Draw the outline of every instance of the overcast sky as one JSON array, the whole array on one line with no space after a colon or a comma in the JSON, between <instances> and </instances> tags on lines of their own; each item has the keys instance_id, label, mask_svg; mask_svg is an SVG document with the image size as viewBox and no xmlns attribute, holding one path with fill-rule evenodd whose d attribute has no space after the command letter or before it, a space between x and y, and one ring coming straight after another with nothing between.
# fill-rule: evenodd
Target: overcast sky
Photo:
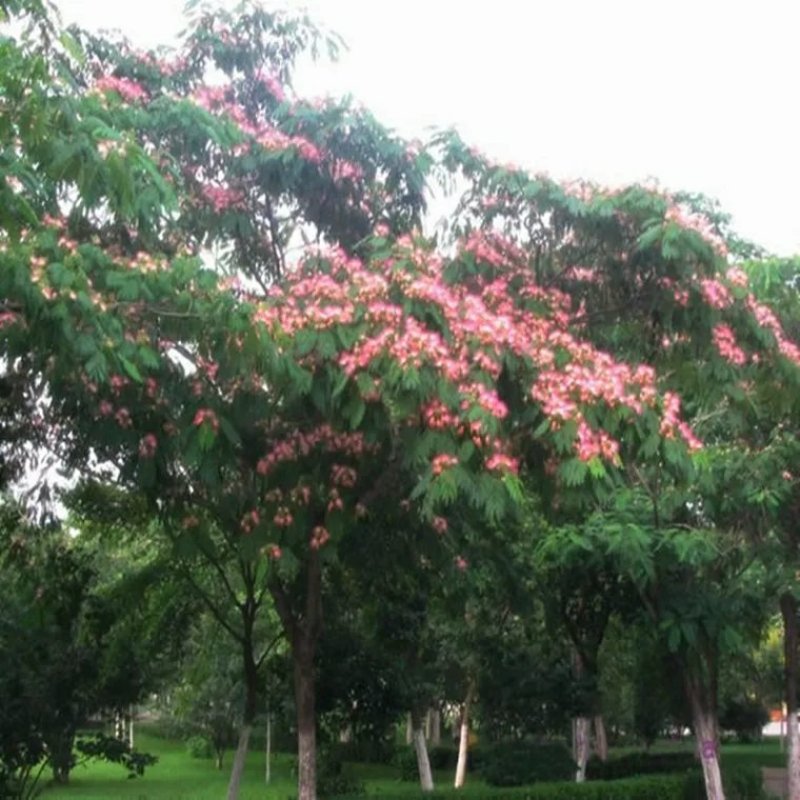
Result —
<instances>
[{"instance_id":1,"label":"overcast sky","mask_svg":"<svg viewBox=\"0 0 800 800\"><path fill-rule=\"evenodd\" d=\"M800 23L798 0L669 0L389 0L287 0L278 6L307 8L317 20L342 35L349 47L337 65L321 63L302 70L295 85L302 94L351 94L406 136L423 138L430 127L455 125L466 139L493 157L565 178L586 177L611 185L654 176L669 188L701 191L718 198L733 217L738 231L780 254L800 253L800 63L797 40ZM93 28L119 28L142 47L170 42L181 28L183 0L57 0L65 20Z\"/></svg>"}]
</instances>

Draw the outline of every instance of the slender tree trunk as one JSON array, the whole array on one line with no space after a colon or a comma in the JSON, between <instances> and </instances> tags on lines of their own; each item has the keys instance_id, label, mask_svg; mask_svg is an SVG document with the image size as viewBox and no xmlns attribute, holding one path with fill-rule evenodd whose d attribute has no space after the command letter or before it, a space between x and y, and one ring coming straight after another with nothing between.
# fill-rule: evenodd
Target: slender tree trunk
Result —
<instances>
[{"instance_id":1,"label":"slender tree trunk","mask_svg":"<svg viewBox=\"0 0 800 800\"><path fill-rule=\"evenodd\" d=\"M604 720L602 714L598 714L593 717L594 733L595 752L599 759L604 762L608 760L608 740Z\"/></svg>"},{"instance_id":2,"label":"slender tree trunk","mask_svg":"<svg viewBox=\"0 0 800 800\"><path fill-rule=\"evenodd\" d=\"M468 754L469 742L469 714L474 692L474 685L471 681L470 683L462 709L460 725L460 733L458 757L454 783L454 788L458 789L464 786L466 778Z\"/></svg>"},{"instance_id":3,"label":"slender tree trunk","mask_svg":"<svg viewBox=\"0 0 800 800\"><path fill-rule=\"evenodd\" d=\"M423 724L423 714L419 711L412 710L411 715L412 739L416 755L421 789L424 791L432 791L434 788L433 778L429 760Z\"/></svg>"},{"instance_id":4,"label":"slender tree trunk","mask_svg":"<svg viewBox=\"0 0 800 800\"><path fill-rule=\"evenodd\" d=\"M269 784L271 781L271 761L272 739L272 716L269 703L267 703L266 720L266 730L265 753L265 783Z\"/></svg>"},{"instance_id":5,"label":"slender tree trunk","mask_svg":"<svg viewBox=\"0 0 800 800\"><path fill-rule=\"evenodd\" d=\"M295 697L297 717L298 741L298 800L316 800L316 729L315 692L313 668L314 648L311 642L296 642L293 649Z\"/></svg>"},{"instance_id":6,"label":"slender tree trunk","mask_svg":"<svg viewBox=\"0 0 800 800\"><path fill-rule=\"evenodd\" d=\"M792 594L788 592L781 595L780 604L784 629L784 665L786 709L786 725L788 750L787 761L789 800L800 800L800 729L798 725L798 703L797 692L798 670L798 602Z\"/></svg>"},{"instance_id":7,"label":"slender tree trunk","mask_svg":"<svg viewBox=\"0 0 800 800\"><path fill-rule=\"evenodd\" d=\"M243 718L238 743L233 762L227 792L227 800L238 800L239 791L249 746L249 742L257 710L258 677L256 664L253 656L252 633L252 619L245 618L245 635L242 644L243 651L245 686L245 698Z\"/></svg>"},{"instance_id":8,"label":"slender tree trunk","mask_svg":"<svg viewBox=\"0 0 800 800\"><path fill-rule=\"evenodd\" d=\"M66 786L69 782L75 737L75 730L71 728L57 734L47 742L54 782Z\"/></svg>"},{"instance_id":9,"label":"slender tree trunk","mask_svg":"<svg viewBox=\"0 0 800 800\"><path fill-rule=\"evenodd\" d=\"M575 781L579 783L586 781L586 769L590 753L590 744L591 718L583 716L577 717L573 720L573 757L576 763L576 768Z\"/></svg>"},{"instance_id":10,"label":"slender tree trunk","mask_svg":"<svg viewBox=\"0 0 800 800\"><path fill-rule=\"evenodd\" d=\"M433 747L438 747L441 743L441 713L439 709L435 708L430 711L430 732L429 741Z\"/></svg>"},{"instance_id":11,"label":"slender tree trunk","mask_svg":"<svg viewBox=\"0 0 800 800\"><path fill-rule=\"evenodd\" d=\"M305 576L306 583L304 597L305 605L303 609L294 608L287 592L279 581L270 582L270 590L276 605L276 609L291 643L298 737L298 800L316 800L316 707L314 664L317 644L322 627L322 569L318 551L311 549Z\"/></svg>"},{"instance_id":12,"label":"slender tree trunk","mask_svg":"<svg viewBox=\"0 0 800 800\"><path fill-rule=\"evenodd\" d=\"M406 745L413 745L413 729L411 716L410 712L407 717L406 724Z\"/></svg>"},{"instance_id":13,"label":"slender tree trunk","mask_svg":"<svg viewBox=\"0 0 800 800\"><path fill-rule=\"evenodd\" d=\"M713 667L709 681L704 681L692 667L684 667L684 679L691 710L697 748L701 763L707 800L725 800L719 761L719 732L716 703L716 683Z\"/></svg>"},{"instance_id":14,"label":"slender tree trunk","mask_svg":"<svg viewBox=\"0 0 800 800\"><path fill-rule=\"evenodd\" d=\"M582 715L573 719L572 731L573 735L573 757L577 767L575 777L576 783L584 782L586 778L586 768L590 754L591 717ZM573 672L576 680L580 680L585 672L584 658L576 648L573 652Z\"/></svg>"}]
</instances>

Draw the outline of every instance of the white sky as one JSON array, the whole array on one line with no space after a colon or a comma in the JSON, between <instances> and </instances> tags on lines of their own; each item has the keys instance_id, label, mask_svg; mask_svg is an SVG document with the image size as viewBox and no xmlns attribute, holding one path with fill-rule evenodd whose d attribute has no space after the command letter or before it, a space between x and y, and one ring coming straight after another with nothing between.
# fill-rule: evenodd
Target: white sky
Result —
<instances>
[{"instance_id":1,"label":"white sky","mask_svg":"<svg viewBox=\"0 0 800 800\"><path fill-rule=\"evenodd\" d=\"M456 125L465 139L493 157L566 178L585 177L610 185L654 176L669 188L697 190L718 198L730 213L739 232L780 254L800 253L800 61L798 54L800 3L794 0L479 0L287 0L279 6L307 8L318 21L342 35L350 48L336 65L321 63L303 70L295 84L302 95L352 94L386 123L407 136L424 138L429 127ZM142 47L171 42L181 27L183 0L57 0L65 20L93 28L117 28Z\"/></svg>"}]
</instances>

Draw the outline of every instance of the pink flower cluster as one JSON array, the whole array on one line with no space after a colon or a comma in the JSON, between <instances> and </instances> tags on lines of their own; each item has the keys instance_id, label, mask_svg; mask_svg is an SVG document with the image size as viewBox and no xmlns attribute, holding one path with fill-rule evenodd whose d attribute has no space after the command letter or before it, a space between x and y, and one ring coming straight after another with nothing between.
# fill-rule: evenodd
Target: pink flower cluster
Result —
<instances>
[{"instance_id":1,"label":"pink flower cluster","mask_svg":"<svg viewBox=\"0 0 800 800\"><path fill-rule=\"evenodd\" d=\"M681 409L681 401L679 396L673 392L664 392L662 418L660 425L660 434L667 439L683 438L691 451L700 449L703 445L691 429L688 424L680 419Z\"/></svg>"},{"instance_id":2,"label":"pink flower cluster","mask_svg":"<svg viewBox=\"0 0 800 800\"><path fill-rule=\"evenodd\" d=\"M485 465L488 470L493 471L518 473L519 469L519 460L511 457L502 453L494 453L486 460Z\"/></svg>"},{"instance_id":3,"label":"pink flower cluster","mask_svg":"<svg viewBox=\"0 0 800 800\"><path fill-rule=\"evenodd\" d=\"M440 454L433 457L431 464L432 474L436 476L440 475L446 470L459 464L458 457L448 454Z\"/></svg>"},{"instance_id":4,"label":"pink flower cluster","mask_svg":"<svg viewBox=\"0 0 800 800\"><path fill-rule=\"evenodd\" d=\"M727 246L723 237L719 235L712 222L702 214L694 212L679 204L673 204L666 210L665 221L674 223L687 230L695 232L704 240L722 257L726 257L728 253Z\"/></svg>"},{"instance_id":5,"label":"pink flower cluster","mask_svg":"<svg viewBox=\"0 0 800 800\"><path fill-rule=\"evenodd\" d=\"M331 469L331 483L335 486L339 486L343 488L351 488L355 486L358 473L354 468L347 466L338 464L334 464Z\"/></svg>"},{"instance_id":6,"label":"pink flower cluster","mask_svg":"<svg viewBox=\"0 0 800 800\"><path fill-rule=\"evenodd\" d=\"M782 325L773 311L766 306L757 302L753 297L749 296L747 302L748 307L759 325L770 330L775 338L778 349L781 354L796 365L800 366L800 347L787 338Z\"/></svg>"},{"instance_id":7,"label":"pink flower cluster","mask_svg":"<svg viewBox=\"0 0 800 800\"><path fill-rule=\"evenodd\" d=\"M200 189L203 200L212 207L215 212L219 213L230 208L243 208L245 203L245 193L240 189L230 187L216 186L209 184L201 185Z\"/></svg>"},{"instance_id":8,"label":"pink flower cluster","mask_svg":"<svg viewBox=\"0 0 800 800\"><path fill-rule=\"evenodd\" d=\"M723 323L716 324L712 331L712 338L715 346L719 353L724 359L737 366L743 366L747 361L747 357L745 353L738 344L734 333L730 326Z\"/></svg>"},{"instance_id":9,"label":"pink flower cluster","mask_svg":"<svg viewBox=\"0 0 800 800\"><path fill-rule=\"evenodd\" d=\"M131 103L147 100L148 94L144 88L137 82L131 79L107 75L99 78L94 85L94 89L100 92L114 91L126 102Z\"/></svg>"},{"instance_id":10,"label":"pink flower cluster","mask_svg":"<svg viewBox=\"0 0 800 800\"><path fill-rule=\"evenodd\" d=\"M193 425L199 427L207 424L216 433L219 428L219 421L214 411L206 408L201 408L196 413L193 420Z\"/></svg>"},{"instance_id":11,"label":"pink flower cluster","mask_svg":"<svg viewBox=\"0 0 800 800\"><path fill-rule=\"evenodd\" d=\"M618 459L619 443L603 431L594 430L582 418L578 424L576 450L578 458L584 462L599 457L609 461L614 461Z\"/></svg>"},{"instance_id":12,"label":"pink flower cluster","mask_svg":"<svg viewBox=\"0 0 800 800\"><path fill-rule=\"evenodd\" d=\"M338 453L357 458L367 450L362 432L347 433L334 431L330 425L324 424L306 433L296 430L275 445L268 455L258 461L257 472L262 475L269 475L280 463L295 461L302 457L306 457L317 448L329 453Z\"/></svg>"},{"instance_id":13,"label":"pink flower cluster","mask_svg":"<svg viewBox=\"0 0 800 800\"><path fill-rule=\"evenodd\" d=\"M704 279L700 281L701 292L707 304L712 308L720 310L730 307L733 303L733 299L729 290L726 286L716 279Z\"/></svg>"},{"instance_id":14,"label":"pink flower cluster","mask_svg":"<svg viewBox=\"0 0 800 800\"><path fill-rule=\"evenodd\" d=\"M152 458L155 454L157 449L158 443L157 437L154 434L150 433L144 436L140 441L138 451L139 449L139 455L143 458Z\"/></svg>"},{"instance_id":15,"label":"pink flower cluster","mask_svg":"<svg viewBox=\"0 0 800 800\"><path fill-rule=\"evenodd\" d=\"M312 535L310 541L310 547L315 550L318 550L328 542L330 538L330 532L323 526L315 526L312 531Z\"/></svg>"}]
</instances>

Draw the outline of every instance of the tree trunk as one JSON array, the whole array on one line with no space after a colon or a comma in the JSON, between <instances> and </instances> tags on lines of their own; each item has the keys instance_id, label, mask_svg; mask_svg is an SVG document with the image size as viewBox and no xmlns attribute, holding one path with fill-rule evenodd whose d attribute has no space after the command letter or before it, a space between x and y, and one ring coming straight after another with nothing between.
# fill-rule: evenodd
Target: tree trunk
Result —
<instances>
[{"instance_id":1,"label":"tree trunk","mask_svg":"<svg viewBox=\"0 0 800 800\"><path fill-rule=\"evenodd\" d=\"M267 705L266 722L265 761L265 783L269 784L271 781L271 762L272 740L272 716L269 703Z\"/></svg>"},{"instance_id":2,"label":"tree trunk","mask_svg":"<svg viewBox=\"0 0 800 800\"><path fill-rule=\"evenodd\" d=\"M586 768L590 754L591 717L582 715L573 719L572 731L573 737L573 758L576 764L575 781L579 783L584 782L586 778ZM573 673L576 681L580 681L586 670L584 658L580 651L576 648L573 652Z\"/></svg>"},{"instance_id":3,"label":"tree trunk","mask_svg":"<svg viewBox=\"0 0 800 800\"><path fill-rule=\"evenodd\" d=\"M258 676L257 669L253 654L252 631L252 619L245 617L245 634L242 644L242 649L244 665L245 691L244 713L238 743L233 762L227 793L227 800L238 800L239 791L249 746L249 741L257 711Z\"/></svg>"},{"instance_id":4,"label":"tree trunk","mask_svg":"<svg viewBox=\"0 0 800 800\"><path fill-rule=\"evenodd\" d=\"M318 550L311 549L305 576L306 583L304 596L305 604L301 611L292 607L290 596L278 580L271 582L269 587L285 632L290 639L292 656L298 738L298 800L316 800L316 723L314 663L317 644L322 627L322 568Z\"/></svg>"},{"instance_id":5,"label":"tree trunk","mask_svg":"<svg viewBox=\"0 0 800 800\"><path fill-rule=\"evenodd\" d=\"M701 679L691 673L691 668L686 668L684 678L691 709L697 748L700 757L707 800L725 800L719 761L719 734L716 705L716 684L712 679L712 686L706 686Z\"/></svg>"},{"instance_id":6,"label":"tree trunk","mask_svg":"<svg viewBox=\"0 0 800 800\"><path fill-rule=\"evenodd\" d=\"M295 698L297 718L298 740L298 800L316 800L316 734L315 691L313 669L313 642L296 642L293 648Z\"/></svg>"},{"instance_id":7,"label":"tree trunk","mask_svg":"<svg viewBox=\"0 0 800 800\"><path fill-rule=\"evenodd\" d=\"M464 786L466 777L469 741L469 713L474 691L471 681L463 704L460 725L460 734L458 756L454 784L454 788L458 789Z\"/></svg>"},{"instance_id":8,"label":"tree trunk","mask_svg":"<svg viewBox=\"0 0 800 800\"><path fill-rule=\"evenodd\" d=\"M800 800L800 729L798 725L797 689L798 673L798 602L792 594L787 592L780 598L780 604L784 629L784 664L786 708L786 725L788 750L787 761L789 800Z\"/></svg>"},{"instance_id":9,"label":"tree trunk","mask_svg":"<svg viewBox=\"0 0 800 800\"><path fill-rule=\"evenodd\" d=\"M47 741L47 743L54 782L61 785L68 785L70 774L73 764L73 753L75 737L75 730L71 728L58 733Z\"/></svg>"},{"instance_id":10,"label":"tree trunk","mask_svg":"<svg viewBox=\"0 0 800 800\"><path fill-rule=\"evenodd\" d=\"M608 740L603 717L601 714L596 714L593 720L594 728L594 734L595 752L599 759L604 762L608 760Z\"/></svg>"},{"instance_id":11,"label":"tree trunk","mask_svg":"<svg viewBox=\"0 0 800 800\"><path fill-rule=\"evenodd\" d=\"M412 739L416 755L421 789L424 791L432 791L434 788L433 778L428 755L423 723L423 716L421 712L417 711L412 711L411 716Z\"/></svg>"},{"instance_id":12,"label":"tree trunk","mask_svg":"<svg viewBox=\"0 0 800 800\"><path fill-rule=\"evenodd\" d=\"M432 746L437 747L441 745L441 711L436 707L429 712L430 726L430 733L429 740Z\"/></svg>"},{"instance_id":13,"label":"tree trunk","mask_svg":"<svg viewBox=\"0 0 800 800\"><path fill-rule=\"evenodd\" d=\"M216 752L215 761L216 769L221 771L223 767L224 749Z\"/></svg>"},{"instance_id":14,"label":"tree trunk","mask_svg":"<svg viewBox=\"0 0 800 800\"><path fill-rule=\"evenodd\" d=\"M573 719L573 757L576 763L576 768L575 781L579 783L586 781L586 767L589 759L590 751L590 742L591 718L583 716Z\"/></svg>"}]
</instances>

